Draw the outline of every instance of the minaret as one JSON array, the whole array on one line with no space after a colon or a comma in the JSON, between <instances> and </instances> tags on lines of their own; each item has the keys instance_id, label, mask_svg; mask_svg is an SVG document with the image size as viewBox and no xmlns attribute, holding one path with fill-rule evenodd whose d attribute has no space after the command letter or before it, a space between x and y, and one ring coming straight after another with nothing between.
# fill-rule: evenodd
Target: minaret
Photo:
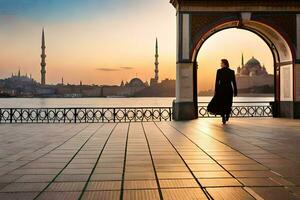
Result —
<instances>
[{"instance_id":1,"label":"minaret","mask_svg":"<svg viewBox=\"0 0 300 200\"><path fill-rule=\"evenodd\" d=\"M21 75L20 68L18 71L18 77L22 76Z\"/></svg>"},{"instance_id":2,"label":"minaret","mask_svg":"<svg viewBox=\"0 0 300 200\"><path fill-rule=\"evenodd\" d=\"M159 62L158 61L159 56L158 51L158 41L156 37L156 41L155 56L155 64L154 62L155 66L155 80L157 84L158 82L159 77L158 74L159 70L158 69Z\"/></svg>"},{"instance_id":3,"label":"minaret","mask_svg":"<svg viewBox=\"0 0 300 200\"><path fill-rule=\"evenodd\" d=\"M244 57L242 52L242 58L241 63L242 61L241 65L242 63L242 67L244 67Z\"/></svg>"},{"instance_id":4,"label":"minaret","mask_svg":"<svg viewBox=\"0 0 300 200\"><path fill-rule=\"evenodd\" d=\"M44 28L43 27L42 34L42 45L41 47L42 51L41 58L41 84L44 85L46 84L45 76L46 74L46 69L45 71L46 64L45 60L46 56L45 51L46 48L45 43Z\"/></svg>"}]
</instances>

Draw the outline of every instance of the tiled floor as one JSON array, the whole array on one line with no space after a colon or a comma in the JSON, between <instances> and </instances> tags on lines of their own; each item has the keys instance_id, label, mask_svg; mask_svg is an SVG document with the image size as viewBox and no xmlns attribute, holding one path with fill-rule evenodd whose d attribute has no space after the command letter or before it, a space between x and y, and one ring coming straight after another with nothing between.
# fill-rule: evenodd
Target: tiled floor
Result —
<instances>
[{"instance_id":1,"label":"tiled floor","mask_svg":"<svg viewBox=\"0 0 300 200\"><path fill-rule=\"evenodd\" d=\"M228 125L220 125L220 119L201 119L188 122L157 122L106 124L28 124L0 125L0 200L19 199L23 200L32 199L62 199L66 200L81 199L99 199L103 200L118 199L140 200L145 199L153 200L158 199L173 200L196 199L226 199L230 200L241 199L268 199L273 200L300 199L300 120L294 120L260 118L251 119L232 119Z\"/></svg>"}]
</instances>

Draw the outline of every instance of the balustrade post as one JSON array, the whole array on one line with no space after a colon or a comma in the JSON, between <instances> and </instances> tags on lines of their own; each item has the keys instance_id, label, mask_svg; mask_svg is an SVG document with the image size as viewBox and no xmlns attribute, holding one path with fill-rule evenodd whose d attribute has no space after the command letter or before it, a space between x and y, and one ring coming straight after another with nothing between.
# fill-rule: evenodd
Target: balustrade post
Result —
<instances>
[{"instance_id":1,"label":"balustrade post","mask_svg":"<svg viewBox=\"0 0 300 200\"><path fill-rule=\"evenodd\" d=\"M14 109L10 108L10 123L12 123L13 117L13 110Z\"/></svg>"},{"instance_id":2,"label":"balustrade post","mask_svg":"<svg viewBox=\"0 0 300 200\"><path fill-rule=\"evenodd\" d=\"M116 115L116 110L117 109L113 108L113 120L115 123Z\"/></svg>"},{"instance_id":3,"label":"balustrade post","mask_svg":"<svg viewBox=\"0 0 300 200\"><path fill-rule=\"evenodd\" d=\"M38 123L39 115L39 111L36 107L35 112L36 110L36 123Z\"/></svg>"},{"instance_id":4,"label":"balustrade post","mask_svg":"<svg viewBox=\"0 0 300 200\"><path fill-rule=\"evenodd\" d=\"M159 119L161 122L162 116L162 110L163 109L159 108L159 117L160 115Z\"/></svg>"},{"instance_id":5,"label":"balustrade post","mask_svg":"<svg viewBox=\"0 0 300 200\"><path fill-rule=\"evenodd\" d=\"M23 121L23 109L20 109L20 120L22 124Z\"/></svg>"},{"instance_id":6,"label":"balustrade post","mask_svg":"<svg viewBox=\"0 0 300 200\"><path fill-rule=\"evenodd\" d=\"M77 108L74 108L74 123L77 123Z\"/></svg>"}]
</instances>

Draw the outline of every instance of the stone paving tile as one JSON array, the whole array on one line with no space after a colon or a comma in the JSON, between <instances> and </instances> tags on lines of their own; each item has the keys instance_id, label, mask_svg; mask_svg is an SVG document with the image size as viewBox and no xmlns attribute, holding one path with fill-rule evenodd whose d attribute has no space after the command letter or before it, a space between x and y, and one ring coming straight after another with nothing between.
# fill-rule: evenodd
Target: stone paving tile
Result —
<instances>
[{"instance_id":1,"label":"stone paving tile","mask_svg":"<svg viewBox=\"0 0 300 200\"><path fill-rule=\"evenodd\" d=\"M251 195L241 188L237 187L221 187L217 188L207 188L207 190L211 196L215 199L230 200L256 200Z\"/></svg>"},{"instance_id":2,"label":"stone paving tile","mask_svg":"<svg viewBox=\"0 0 300 200\"><path fill-rule=\"evenodd\" d=\"M280 186L280 184L276 182L269 178L265 177L263 178L238 178L239 181L245 186Z\"/></svg>"},{"instance_id":3,"label":"stone paving tile","mask_svg":"<svg viewBox=\"0 0 300 200\"><path fill-rule=\"evenodd\" d=\"M124 168L96 168L94 172L94 173L99 174L103 174L110 173L108 174L118 173L122 173L123 169ZM133 170L133 172L136 171L138 170Z\"/></svg>"},{"instance_id":4,"label":"stone paving tile","mask_svg":"<svg viewBox=\"0 0 300 200\"><path fill-rule=\"evenodd\" d=\"M61 200L59 199L64 200L77 200L79 198L80 194L80 192L45 192L41 194L37 199L38 200Z\"/></svg>"},{"instance_id":5,"label":"stone paving tile","mask_svg":"<svg viewBox=\"0 0 300 200\"><path fill-rule=\"evenodd\" d=\"M90 169L95 165L92 163L72 163L72 162L68 165L68 169Z\"/></svg>"},{"instance_id":6,"label":"stone paving tile","mask_svg":"<svg viewBox=\"0 0 300 200\"><path fill-rule=\"evenodd\" d=\"M0 183L9 183L13 182L22 176L23 175L18 175L6 174L8 175L4 175L0 176Z\"/></svg>"},{"instance_id":7,"label":"stone paving tile","mask_svg":"<svg viewBox=\"0 0 300 200\"><path fill-rule=\"evenodd\" d=\"M194 172L195 177L198 178L232 178L232 177L228 172L224 171L204 171L200 172Z\"/></svg>"},{"instance_id":8,"label":"stone paving tile","mask_svg":"<svg viewBox=\"0 0 300 200\"><path fill-rule=\"evenodd\" d=\"M0 194L2 192L38 192L43 190L43 188L45 188L47 184L45 183L12 183L10 184L9 184L0 190Z\"/></svg>"},{"instance_id":9,"label":"stone paving tile","mask_svg":"<svg viewBox=\"0 0 300 200\"><path fill-rule=\"evenodd\" d=\"M237 179L231 178L224 178L220 179L222 178L215 179L209 178L211 179L198 179L200 183L203 187L220 187L229 186L227 187L234 186L241 186L243 185L236 180Z\"/></svg>"},{"instance_id":10,"label":"stone paving tile","mask_svg":"<svg viewBox=\"0 0 300 200\"><path fill-rule=\"evenodd\" d=\"M275 174L270 171L232 171L230 172L234 177L239 178L253 178L270 177L274 177L279 176Z\"/></svg>"},{"instance_id":11,"label":"stone paving tile","mask_svg":"<svg viewBox=\"0 0 300 200\"><path fill-rule=\"evenodd\" d=\"M287 199L290 200L294 200L299 199L291 193L283 188L284 187L251 187L250 189L256 193L261 198L265 200L283 200Z\"/></svg>"},{"instance_id":12,"label":"stone paving tile","mask_svg":"<svg viewBox=\"0 0 300 200\"><path fill-rule=\"evenodd\" d=\"M14 181L17 182L22 182L26 183L27 181L27 183L31 182L35 183L33 182L45 182L43 183L51 182L51 180L56 176L54 175L24 175L22 176L16 180Z\"/></svg>"},{"instance_id":13,"label":"stone paving tile","mask_svg":"<svg viewBox=\"0 0 300 200\"><path fill-rule=\"evenodd\" d=\"M124 181L124 188L125 190L134 189L154 189L158 188L156 180L136 180L132 181Z\"/></svg>"},{"instance_id":14,"label":"stone paving tile","mask_svg":"<svg viewBox=\"0 0 300 200\"><path fill-rule=\"evenodd\" d=\"M217 164L213 163L215 164L189 164L189 168L190 167L192 171L206 171L204 172L211 171L224 171L224 169Z\"/></svg>"},{"instance_id":15,"label":"stone paving tile","mask_svg":"<svg viewBox=\"0 0 300 200\"><path fill-rule=\"evenodd\" d=\"M13 174L26 175L33 174L48 175L56 174L61 170L59 169L17 169L19 170L15 170L10 173Z\"/></svg>"},{"instance_id":16,"label":"stone paving tile","mask_svg":"<svg viewBox=\"0 0 300 200\"><path fill-rule=\"evenodd\" d=\"M268 170L268 168L262 165L254 164L250 164L246 165L223 165L224 168L229 171L240 171L247 170L252 171L250 170L255 171L264 170Z\"/></svg>"},{"instance_id":17,"label":"stone paving tile","mask_svg":"<svg viewBox=\"0 0 300 200\"><path fill-rule=\"evenodd\" d=\"M144 180L149 179L147 180L155 179L155 177L154 173L140 172L127 172L129 173L125 173L125 180Z\"/></svg>"},{"instance_id":18,"label":"stone paving tile","mask_svg":"<svg viewBox=\"0 0 300 200\"><path fill-rule=\"evenodd\" d=\"M84 193L82 197L83 200L119 200L120 196L120 191L88 191Z\"/></svg>"},{"instance_id":19,"label":"stone paving tile","mask_svg":"<svg viewBox=\"0 0 300 200\"><path fill-rule=\"evenodd\" d=\"M160 198L158 190L124 190L123 195L123 199L126 200L160 200Z\"/></svg>"},{"instance_id":20,"label":"stone paving tile","mask_svg":"<svg viewBox=\"0 0 300 200\"><path fill-rule=\"evenodd\" d=\"M215 161L211 159L205 159L197 160L193 160L185 159L185 162L188 164L206 164L215 163Z\"/></svg>"},{"instance_id":21,"label":"stone paving tile","mask_svg":"<svg viewBox=\"0 0 300 200\"><path fill-rule=\"evenodd\" d=\"M85 182L53 182L55 183L51 183L49 187L45 190L47 191L52 192L73 192L82 191L83 188L85 184Z\"/></svg>"},{"instance_id":22,"label":"stone paving tile","mask_svg":"<svg viewBox=\"0 0 300 200\"><path fill-rule=\"evenodd\" d=\"M91 168L89 169L71 169L67 168L63 170L62 174L65 175L71 175L86 174L90 174L92 170Z\"/></svg>"},{"instance_id":23,"label":"stone paving tile","mask_svg":"<svg viewBox=\"0 0 300 200\"><path fill-rule=\"evenodd\" d=\"M2 188L6 187L9 183L0 183L0 192Z\"/></svg>"},{"instance_id":24,"label":"stone paving tile","mask_svg":"<svg viewBox=\"0 0 300 200\"><path fill-rule=\"evenodd\" d=\"M184 179L188 178L192 178L194 177L190 174L192 173L186 172L158 172L158 178L161 179L173 179L184 178Z\"/></svg>"},{"instance_id":25,"label":"stone paving tile","mask_svg":"<svg viewBox=\"0 0 300 200\"><path fill-rule=\"evenodd\" d=\"M64 167L66 163L59 163L43 162L45 163L37 162L34 162L30 163L23 167L26 168L40 169L44 168L45 169L60 169Z\"/></svg>"},{"instance_id":26,"label":"stone paving tile","mask_svg":"<svg viewBox=\"0 0 300 200\"><path fill-rule=\"evenodd\" d=\"M293 194L295 196L300 199L300 187L290 187L288 188L290 192L291 191Z\"/></svg>"},{"instance_id":27,"label":"stone paving tile","mask_svg":"<svg viewBox=\"0 0 300 200\"><path fill-rule=\"evenodd\" d=\"M69 175L60 174L55 180L55 182L86 182L88 179L89 175L87 174L83 174L77 175L79 174L73 175L71 175L67 174Z\"/></svg>"},{"instance_id":28,"label":"stone paving tile","mask_svg":"<svg viewBox=\"0 0 300 200\"><path fill-rule=\"evenodd\" d=\"M94 182L89 182L86 189L88 191L100 191L111 190L109 191L116 190L121 190L121 181L92 181Z\"/></svg>"},{"instance_id":29,"label":"stone paving tile","mask_svg":"<svg viewBox=\"0 0 300 200\"><path fill-rule=\"evenodd\" d=\"M199 188L182 188L178 189L162 189L163 199L166 200L193 200L195 199L200 200L204 200L208 199L205 195L203 191Z\"/></svg>"},{"instance_id":30,"label":"stone paving tile","mask_svg":"<svg viewBox=\"0 0 300 200\"><path fill-rule=\"evenodd\" d=\"M300 177L286 177L286 180L290 181L292 183L296 186L300 186Z\"/></svg>"},{"instance_id":31,"label":"stone paving tile","mask_svg":"<svg viewBox=\"0 0 300 200\"><path fill-rule=\"evenodd\" d=\"M293 183L282 177L271 177L270 179L275 182L282 186L295 186L297 185Z\"/></svg>"},{"instance_id":32,"label":"stone paving tile","mask_svg":"<svg viewBox=\"0 0 300 200\"><path fill-rule=\"evenodd\" d=\"M3 200L31 200L35 198L33 197L36 197L38 193L32 192L12 192L8 193L0 193L0 199Z\"/></svg>"},{"instance_id":33,"label":"stone paving tile","mask_svg":"<svg viewBox=\"0 0 300 200\"><path fill-rule=\"evenodd\" d=\"M159 180L160 186L162 188L195 188L200 187L196 181L194 180L196 179L173 179L171 180Z\"/></svg>"}]
</instances>

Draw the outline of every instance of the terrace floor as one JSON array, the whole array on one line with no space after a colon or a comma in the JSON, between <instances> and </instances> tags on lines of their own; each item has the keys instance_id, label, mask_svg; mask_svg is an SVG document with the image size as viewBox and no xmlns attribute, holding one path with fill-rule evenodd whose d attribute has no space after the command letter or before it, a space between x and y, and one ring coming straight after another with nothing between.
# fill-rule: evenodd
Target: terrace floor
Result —
<instances>
[{"instance_id":1,"label":"terrace floor","mask_svg":"<svg viewBox=\"0 0 300 200\"><path fill-rule=\"evenodd\" d=\"M99 199L108 200L113 199L148 200L162 199L166 200L203 199L226 199L230 200L239 199L268 199L273 200L300 199L300 120L295 120L264 118L232 119L228 125L221 125L220 119L201 119L188 122L165 122L86 124L0 124L0 199L7 200L14 199L60 199L69 200L78 199Z\"/></svg>"}]
</instances>

